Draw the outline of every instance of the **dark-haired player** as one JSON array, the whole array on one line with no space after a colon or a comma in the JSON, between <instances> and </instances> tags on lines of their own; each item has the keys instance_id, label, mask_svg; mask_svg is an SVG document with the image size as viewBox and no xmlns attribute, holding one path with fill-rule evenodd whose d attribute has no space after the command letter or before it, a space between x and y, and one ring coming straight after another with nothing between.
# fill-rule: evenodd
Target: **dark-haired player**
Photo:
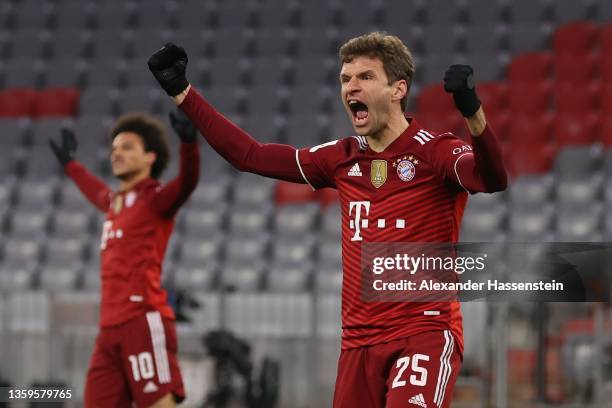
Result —
<instances>
[{"instance_id":1,"label":"dark-haired player","mask_svg":"<svg viewBox=\"0 0 612 408\"><path fill-rule=\"evenodd\" d=\"M169 43L149 58L149 68L165 90L197 126L209 144L238 169L298 183L307 183L314 188L333 187L339 190L342 215L343 286L342 293L342 350L339 361L333 407L340 408L449 407L463 352L462 318L458 302L367 302L362 299L360 261L364 243L381 242L456 242L468 193L501 191L506 188L507 178L498 141L487 123L473 84L473 70L467 65L451 65L444 78L445 89L452 94L457 107L466 119L472 138L469 144L449 133L439 134L424 128L415 119L405 117L406 100L414 72L414 63L410 52L399 38L381 33L371 33L350 40L340 48L340 78L342 100L357 135L302 149L276 144L261 144L214 110L185 79L187 55L181 47Z\"/></svg>"},{"instance_id":2,"label":"dark-haired player","mask_svg":"<svg viewBox=\"0 0 612 408\"><path fill-rule=\"evenodd\" d=\"M74 159L77 143L74 134L66 129L62 130L62 139L60 145L50 139L50 146L67 173L90 202L106 215L101 238L101 279L102 287L100 327L87 375L85 389L85 404L86 408L130 407L134 406L162 408L173 407L185 397L177 359L177 343L173 312L168 304L166 291L161 287L161 267L168 240L173 229L175 215L197 185L199 174L199 152L196 139L196 130L183 115L171 115L171 124L181 140L179 175L163 186L158 180L170 160L168 145L162 124L157 120L145 114L130 114L120 118L111 133L111 147L110 158L113 175L119 180L119 189L114 192Z\"/></svg>"}]
</instances>

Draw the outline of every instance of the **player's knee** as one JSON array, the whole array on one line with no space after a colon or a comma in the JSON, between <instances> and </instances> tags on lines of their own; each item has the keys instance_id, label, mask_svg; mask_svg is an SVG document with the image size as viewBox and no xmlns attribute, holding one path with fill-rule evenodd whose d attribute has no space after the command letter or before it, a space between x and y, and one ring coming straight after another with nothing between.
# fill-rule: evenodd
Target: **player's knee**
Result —
<instances>
[{"instance_id":1,"label":"player's knee","mask_svg":"<svg viewBox=\"0 0 612 408\"><path fill-rule=\"evenodd\" d=\"M174 396L170 393L168 394L167 394L152 405L148 407L151 408L172 408L176 407L176 402L175 404Z\"/></svg>"}]
</instances>

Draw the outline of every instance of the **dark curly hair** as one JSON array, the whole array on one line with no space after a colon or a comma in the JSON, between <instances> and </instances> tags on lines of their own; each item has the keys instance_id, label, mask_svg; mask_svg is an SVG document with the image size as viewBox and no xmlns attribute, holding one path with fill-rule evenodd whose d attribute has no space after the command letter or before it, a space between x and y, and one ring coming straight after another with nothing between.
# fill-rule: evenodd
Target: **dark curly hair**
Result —
<instances>
[{"instance_id":1,"label":"dark curly hair","mask_svg":"<svg viewBox=\"0 0 612 408\"><path fill-rule=\"evenodd\" d=\"M168 142L165 133L164 127L161 121L145 113L131 113L123 115L119 118L115 126L111 131L111 143L119 133L126 132L133 132L140 136L143 142L145 151L156 153L156 158L151 168L151 177L158 179L166 168L170 160L170 154Z\"/></svg>"}]
</instances>

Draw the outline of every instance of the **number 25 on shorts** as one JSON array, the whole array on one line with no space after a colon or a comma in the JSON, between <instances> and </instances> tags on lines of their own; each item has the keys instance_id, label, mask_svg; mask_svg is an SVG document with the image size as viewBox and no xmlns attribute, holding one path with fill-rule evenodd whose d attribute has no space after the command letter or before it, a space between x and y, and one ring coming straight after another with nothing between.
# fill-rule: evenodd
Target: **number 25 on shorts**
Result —
<instances>
[{"instance_id":1,"label":"number 25 on shorts","mask_svg":"<svg viewBox=\"0 0 612 408\"><path fill-rule=\"evenodd\" d=\"M414 354L411 359L409 356L399 358L396 362L395 368L397 368L398 372L393 381L391 388L396 388L404 386L408 383L407 382L404 376L405 372L410 365L411 370L408 379L411 385L418 386L426 386L428 373L426 368L420 366L420 362L427 362L430 360L429 356L422 354Z\"/></svg>"}]
</instances>

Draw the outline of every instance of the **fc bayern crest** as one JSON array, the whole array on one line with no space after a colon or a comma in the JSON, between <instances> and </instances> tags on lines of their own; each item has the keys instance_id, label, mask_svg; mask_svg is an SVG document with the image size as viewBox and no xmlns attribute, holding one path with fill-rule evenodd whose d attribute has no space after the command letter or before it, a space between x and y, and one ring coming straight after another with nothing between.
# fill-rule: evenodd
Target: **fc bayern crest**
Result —
<instances>
[{"instance_id":1,"label":"fc bayern crest","mask_svg":"<svg viewBox=\"0 0 612 408\"><path fill-rule=\"evenodd\" d=\"M418 160L414 156L410 155L411 156L405 156L398 159L394 162L393 166L396 167L397 172L398 176L402 181L406 182L410 181L415 177L416 171L416 165L418 164Z\"/></svg>"}]
</instances>

